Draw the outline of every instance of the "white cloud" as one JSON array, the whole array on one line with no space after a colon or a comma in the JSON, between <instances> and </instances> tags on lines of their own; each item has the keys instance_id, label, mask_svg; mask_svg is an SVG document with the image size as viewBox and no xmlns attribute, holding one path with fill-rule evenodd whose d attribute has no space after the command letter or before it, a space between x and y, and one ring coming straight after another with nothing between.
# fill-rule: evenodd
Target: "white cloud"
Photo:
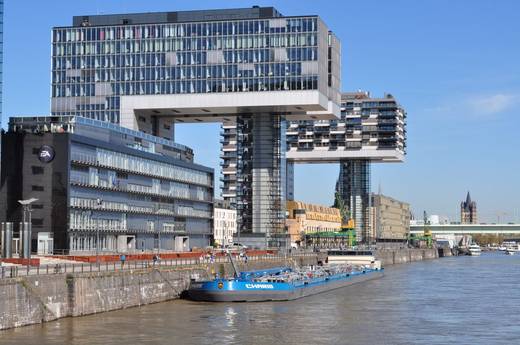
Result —
<instances>
[{"instance_id":1,"label":"white cloud","mask_svg":"<svg viewBox=\"0 0 520 345\"><path fill-rule=\"evenodd\" d=\"M520 93L494 93L496 94L478 95L474 95L463 97L459 100L452 101L452 102L435 105L422 109L427 113L437 116L441 115L450 116L454 114L468 118L477 118L491 117L495 115L511 109L516 106L520 105Z\"/></svg>"},{"instance_id":2,"label":"white cloud","mask_svg":"<svg viewBox=\"0 0 520 345\"><path fill-rule=\"evenodd\" d=\"M490 115L499 113L506 110L510 108L520 101L520 96L511 94L505 94L499 93L501 94L487 95L489 96L473 97L468 99L467 103L470 108L474 113L479 114L483 114Z\"/></svg>"}]
</instances>

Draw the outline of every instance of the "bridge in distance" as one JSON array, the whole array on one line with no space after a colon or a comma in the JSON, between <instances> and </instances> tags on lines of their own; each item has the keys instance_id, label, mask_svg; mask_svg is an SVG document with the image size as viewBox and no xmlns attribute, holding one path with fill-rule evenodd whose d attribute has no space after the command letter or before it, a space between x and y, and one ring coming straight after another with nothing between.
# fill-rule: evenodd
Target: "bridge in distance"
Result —
<instances>
[{"instance_id":1,"label":"bridge in distance","mask_svg":"<svg viewBox=\"0 0 520 345\"><path fill-rule=\"evenodd\" d=\"M520 235L520 223L511 224L449 224L427 225L426 228L430 230L433 235L445 234L462 235L480 234L515 235ZM410 234L424 234L425 225L410 225Z\"/></svg>"}]
</instances>

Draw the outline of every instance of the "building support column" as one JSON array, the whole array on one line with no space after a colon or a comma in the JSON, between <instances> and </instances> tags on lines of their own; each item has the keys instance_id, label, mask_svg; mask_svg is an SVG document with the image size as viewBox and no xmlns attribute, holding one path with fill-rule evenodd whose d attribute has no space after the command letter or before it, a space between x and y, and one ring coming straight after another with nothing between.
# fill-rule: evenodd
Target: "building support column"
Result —
<instances>
[{"instance_id":1,"label":"building support column","mask_svg":"<svg viewBox=\"0 0 520 345\"><path fill-rule=\"evenodd\" d=\"M289 161L286 161L286 168L287 166L286 173L286 199L289 200L294 200L294 163Z\"/></svg>"},{"instance_id":2,"label":"building support column","mask_svg":"<svg viewBox=\"0 0 520 345\"><path fill-rule=\"evenodd\" d=\"M358 242L368 243L372 240L370 234L370 160L345 160L340 162L340 170L337 188L349 211L352 219L354 219L355 225L356 235Z\"/></svg>"},{"instance_id":3,"label":"building support column","mask_svg":"<svg viewBox=\"0 0 520 345\"><path fill-rule=\"evenodd\" d=\"M237 123L237 226L241 236L251 235L258 238L264 237L264 245L275 245L272 241L279 235L283 235L285 227L286 171L286 165L285 154L286 150L285 131L285 122L281 115L268 114L238 115Z\"/></svg>"}]
</instances>

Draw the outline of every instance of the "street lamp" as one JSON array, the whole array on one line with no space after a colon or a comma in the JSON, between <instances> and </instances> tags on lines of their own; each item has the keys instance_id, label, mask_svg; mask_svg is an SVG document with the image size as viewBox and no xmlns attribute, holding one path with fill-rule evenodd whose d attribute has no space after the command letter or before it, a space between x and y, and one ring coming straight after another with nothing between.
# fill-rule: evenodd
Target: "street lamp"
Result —
<instances>
[{"instance_id":1,"label":"street lamp","mask_svg":"<svg viewBox=\"0 0 520 345\"><path fill-rule=\"evenodd\" d=\"M23 222L27 222L26 218L27 212L29 216L29 222L31 222L31 210L32 212L31 205L32 203L39 200L36 198L29 198L31 199L23 200L18 200L18 202L22 205L23 209Z\"/></svg>"},{"instance_id":2,"label":"street lamp","mask_svg":"<svg viewBox=\"0 0 520 345\"><path fill-rule=\"evenodd\" d=\"M99 264L99 245L100 241L99 230L99 214L96 218L96 263ZM102 199L98 198L96 200L96 210L98 210L101 208L102 204Z\"/></svg>"},{"instance_id":3,"label":"street lamp","mask_svg":"<svg viewBox=\"0 0 520 345\"><path fill-rule=\"evenodd\" d=\"M160 256L161 244L161 230L159 224L159 215L160 205L158 202L156 205L156 223L158 234L158 256Z\"/></svg>"}]
</instances>

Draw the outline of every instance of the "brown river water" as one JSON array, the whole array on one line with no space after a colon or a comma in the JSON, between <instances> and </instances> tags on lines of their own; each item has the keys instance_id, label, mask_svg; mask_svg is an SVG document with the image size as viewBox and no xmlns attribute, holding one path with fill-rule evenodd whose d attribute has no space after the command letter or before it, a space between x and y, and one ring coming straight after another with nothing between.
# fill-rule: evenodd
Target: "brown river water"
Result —
<instances>
[{"instance_id":1,"label":"brown river water","mask_svg":"<svg viewBox=\"0 0 520 345\"><path fill-rule=\"evenodd\" d=\"M480 257L455 257L387 267L384 278L289 302L235 303L210 304L180 300L77 318L68 318L40 325L29 326L0 332L0 344L18 345L75 344L109 345L152 344L199 344L216 345L239 344L406 344L520 344L520 255L484 254Z\"/></svg>"}]
</instances>

